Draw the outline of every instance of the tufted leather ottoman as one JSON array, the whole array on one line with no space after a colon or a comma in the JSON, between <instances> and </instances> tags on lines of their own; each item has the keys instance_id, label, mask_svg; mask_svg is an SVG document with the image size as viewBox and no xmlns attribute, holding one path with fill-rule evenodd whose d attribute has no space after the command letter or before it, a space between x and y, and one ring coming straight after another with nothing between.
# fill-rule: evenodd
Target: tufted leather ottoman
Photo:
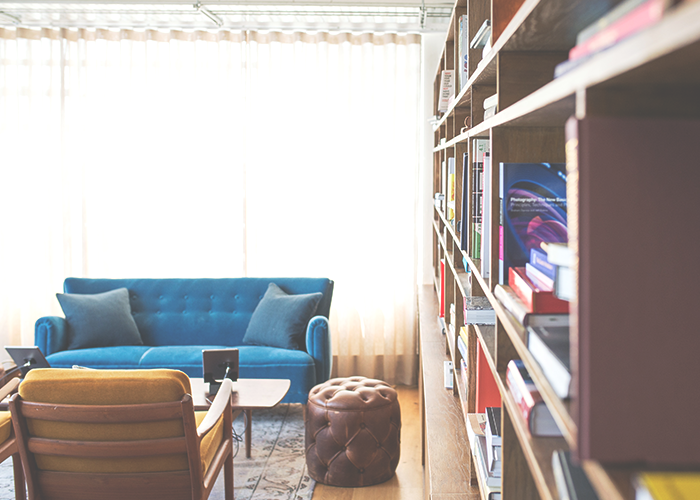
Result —
<instances>
[{"instance_id":1,"label":"tufted leather ottoman","mask_svg":"<svg viewBox=\"0 0 700 500\"><path fill-rule=\"evenodd\" d=\"M385 382L362 377L332 379L313 388L309 393L306 424L306 461L310 476L318 482L329 485L347 487L369 486L386 481L394 475L400 456L400 433L401 423L400 408L396 391Z\"/></svg>"}]
</instances>

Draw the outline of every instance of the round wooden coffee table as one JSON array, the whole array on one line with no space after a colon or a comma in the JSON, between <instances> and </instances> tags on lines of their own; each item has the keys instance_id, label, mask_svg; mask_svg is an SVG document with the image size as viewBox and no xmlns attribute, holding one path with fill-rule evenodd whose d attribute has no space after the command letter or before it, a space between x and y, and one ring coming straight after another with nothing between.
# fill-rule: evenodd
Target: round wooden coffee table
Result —
<instances>
[{"instance_id":1,"label":"round wooden coffee table","mask_svg":"<svg viewBox=\"0 0 700 500\"><path fill-rule=\"evenodd\" d=\"M232 420L236 419L244 411L248 422L245 431L245 438L246 458L251 458L252 418L252 410L257 409L271 408L279 404L289 390L291 380L283 379L238 379L232 386ZM209 387L203 378L190 378L193 399L195 410L207 410L211 404L213 397L209 397Z\"/></svg>"}]
</instances>

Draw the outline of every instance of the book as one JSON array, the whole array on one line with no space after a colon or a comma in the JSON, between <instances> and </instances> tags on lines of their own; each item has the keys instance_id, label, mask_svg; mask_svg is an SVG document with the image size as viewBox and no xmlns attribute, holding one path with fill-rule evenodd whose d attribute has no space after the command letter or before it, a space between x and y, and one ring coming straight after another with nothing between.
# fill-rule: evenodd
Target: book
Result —
<instances>
[{"instance_id":1,"label":"book","mask_svg":"<svg viewBox=\"0 0 700 500\"><path fill-rule=\"evenodd\" d=\"M460 248L463 252L467 252L469 248L469 238L471 230L471 219L469 209L469 187L470 183L469 160L468 152L464 152L462 159L462 209L461 213L462 217L462 222L460 228ZM465 269L468 270L469 266L465 263Z\"/></svg>"},{"instance_id":2,"label":"book","mask_svg":"<svg viewBox=\"0 0 700 500\"><path fill-rule=\"evenodd\" d=\"M481 259L482 218L483 203L482 199L483 193L483 174L485 153L490 152L490 141L487 139L473 139L472 144L473 154L471 183L472 199L471 214L472 212L472 240L471 257L474 259Z\"/></svg>"},{"instance_id":3,"label":"book","mask_svg":"<svg viewBox=\"0 0 700 500\"><path fill-rule=\"evenodd\" d=\"M468 63L469 45L468 23L468 19L467 15L461 15L459 18L459 33L458 46L460 66L459 78L460 90L464 88L468 81L469 77L469 67Z\"/></svg>"},{"instance_id":4,"label":"book","mask_svg":"<svg viewBox=\"0 0 700 500\"><path fill-rule=\"evenodd\" d=\"M544 402L522 360L509 360L506 372L506 382L517 405L527 425L530 434L535 437L553 437L563 436L549 409Z\"/></svg>"},{"instance_id":5,"label":"book","mask_svg":"<svg viewBox=\"0 0 700 500\"><path fill-rule=\"evenodd\" d=\"M566 242L557 243L549 242L542 242L541 247L547 255L547 259L551 264L560 266L573 267L575 260L575 253Z\"/></svg>"},{"instance_id":6,"label":"book","mask_svg":"<svg viewBox=\"0 0 700 500\"><path fill-rule=\"evenodd\" d=\"M468 377L467 364L464 357L460 361L460 375L465 394L464 395L466 396L468 389L469 375Z\"/></svg>"},{"instance_id":7,"label":"book","mask_svg":"<svg viewBox=\"0 0 700 500\"><path fill-rule=\"evenodd\" d=\"M616 21L648 0L627 0L618 4L604 15L579 32L576 37L576 45L580 45L602 30L606 28L612 23Z\"/></svg>"},{"instance_id":8,"label":"book","mask_svg":"<svg viewBox=\"0 0 700 500\"><path fill-rule=\"evenodd\" d=\"M496 381L488 363L484 350L482 349L481 342L477 342L476 391L476 409L478 413L485 413L486 406L501 406L501 396Z\"/></svg>"},{"instance_id":9,"label":"book","mask_svg":"<svg viewBox=\"0 0 700 500\"><path fill-rule=\"evenodd\" d=\"M517 321L524 326L569 326L569 314L558 313L556 314L542 314L529 312L527 307L509 285L496 285L494 292L495 296L503 306L514 318Z\"/></svg>"},{"instance_id":10,"label":"book","mask_svg":"<svg viewBox=\"0 0 700 500\"><path fill-rule=\"evenodd\" d=\"M454 94L454 70L442 70L441 74L439 99L438 108L438 112L446 112L449 107L450 99Z\"/></svg>"},{"instance_id":11,"label":"book","mask_svg":"<svg viewBox=\"0 0 700 500\"><path fill-rule=\"evenodd\" d=\"M530 251L530 258L529 263L540 272L549 278L554 280L556 271L555 266L549 260L546 252L540 248L532 248Z\"/></svg>"},{"instance_id":12,"label":"book","mask_svg":"<svg viewBox=\"0 0 700 500\"><path fill-rule=\"evenodd\" d=\"M560 450L555 450L552 455L552 466L556 485L560 500L598 500L598 497L589 480L581 466L572 462L570 451Z\"/></svg>"},{"instance_id":13,"label":"book","mask_svg":"<svg viewBox=\"0 0 700 500\"><path fill-rule=\"evenodd\" d=\"M496 313L487 297L479 296L464 296L464 320L465 324L474 324L495 325L496 317Z\"/></svg>"},{"instance_id":14,"label":"book","mask_svg":"<svg viewBox=\"0 0 700 500\"><path fill-rule=\"evenodd\" d=\"M485 436L478 436L476 440L477 444L476 460L480 473L485 485L491 488L500 488L501 484L501 478L496 476L491 472L489 470L487 464L487 444Z\"/></svg>"},{"instance_id":15,"label":"book","mask_svg":"<svg viewBox=\"0 0 700 500\"><path fill-rule=\"evenodd\" d=\"M524 267L530 257L530 249L539 248L542 242L560 242L565 243L569 240L567 235L566 172L566 165L562 163L500 163L500 173L499 194L501 199L502 231L502 262L499 262L499 283L508 284L508 269L512 267Z\"/></svg>"},{"instance_id":16,"label":"book","mask_svg":"<svg viewBox=\"0 0 700 500\"><path fill-rule=\"evenodd\" d=\"M553 292L554 284L554 279L546 275L530 263L527 263L525 267L526 276L537 288L543 291L549 292Z\"/></svg>"},{"instance_id":17,"label":"book","mask_svg":"<svg viewBox=\"0 0 700 500\"><path fill-rule=\"evenodd\" d=\"M449 222L454 226L455 210L455 181L456 177L455 170L455 158L450 156L447 160L447 207L446 216Z\"/></svg>"},{"instance_id":18,"label":"book","mask_svg":"<svg viewBox=\"0 0 700 500\"><path fill-rule=\"evenodd\" d=\"M477 32L470 42L470 48L475 49L482 48L486 45L491 34L491 24L489 18L482 23L482 24Z\"/></svg>"},{"instance_id":19,"label":"book","mask_svg":"<svg viewBox=\"0 0 700 500\"><path fill-rule=\"evenodd\" d=\"M486 445L487 471L496 477L500 477L500 460L498 459L501 449L501 407L486 407L487 425L485 431Z\"/></svg>"},{"instance_id":20,"label":"book","mask_svg":"<svg viewBox=\"0 0 700 500\"><path fill-rule=\"evenodd\" d=\"M465 326L460 327L460 331L459 335L461 339L465 346L468 346L468 337L467 330ZM469 356L465 356L466 359Z\"/></svg>"},{"instance_id":21,"label":"book","mask_svg":"<svg viewBox=\"0 0 700 500\"><path fill-rule=\"evenodd\" d=\"M629 36L660 21L668 7L672 5L671 0L646 0L604 28L572 48L569 52L569 60L575 60L590 54L594 54L619 42ZM637 0L626 0L634 3Z\"/></svg>"},{"instance_id":22,"label":"book","mask_svg":"<svg viewBox=\"0 0 700 500\"><path fill-rule=\"evenodd\" d=\"M487 423L485 433L489 446L501 446L501 406L497 407L486 407Z\"/></svg>"},{"instance_id":23,"label":"book","mask_svg":"<svg viewBox=\"0 0 700 500\"><path fill-rule=\"evenodd\" d=\"M575 297L576 292L575 289L575 278L576 278L573 268L561 266L556 266L556 272L553 291L555 296L561 300L572 301Z\"/></svg>"},{"instance_id":24,"label":"book","mask_svg":"<svg viewBox=\"0 0 700 500\"><path fill-rule=\"evenodd\" d=\"M481 489L483 489L486 497L490 500L500 500L500 480L496 481L494 479L488 480L488 474L485 466L485 462L480 458L481 456L479 449L479 440L485 438L486 415L481 412L476 414L467 414L467 433L471 451L479 481ZM489 486L489 482L495 486Z\"/></svg>"},{"instance_id":25,"label":"book","mask_svg":"<svg viewBox=\"0 0 700 500\"><path fill-rule=\"evenodd\" d=\"M528 276L525 267L511 267L509 270L509 278L510 286L522 301L529 312L542 313L569 313L569 302L560 299L554 296L551 288L547 289L542 289L536 286Z\"/></svg>"},{"instance_id":26,"label":"book","mask_svg":"<svg viewBox=\"0 0 700 500\"><path fill-rule=\"evenodd\" d=\"M483 119L486 120L494 116L497 112L497 106L493 106L488 108L484 111Z\"/></svg>"},{"instance_id":27,"label":"book","mask_svg":"<svg viewBox=\"0 0 700 500\"><path fill-rule=\"evenodd\" d=\"M465 342L460 334L457 338L457 345L461 355L464 360L468 359L468 354L467 347Z\"/></svg>"},{"instance_id":28,"label":"book","mask_svg":"<svg viewBox=\"0 0 700 500\"><path fill-rule=\"evenodd\" d=\"M439 313L439 317L444 319L445 313L445 260L444 258L440 260L440 290Z\"/></svg>"},{"instance_id":29,"label":"book","mask_svg":"<svg viewBox=\"0 0 700 500\"><path fill-rule=\"evenodd\" d=\"M490 278L491 256L491 251L492 203L492 185L491 181L492 177L491 167L490 152L485 150L483 157L482 192L482 210L481 239L480 243L481 247L480 253L482 278Z\"/></svg>"},{"instance_id":30,"label":"book","mask_svg":"<svg viewBox=\"0 0 700 500\"><path fill-rule=\"evenodd\" d=\"M444 385L446 389L453 389L454 374L453 371L453 365L451 361L444 361Z\"/></svg>"},{"instance_id":31,"label":"book","mask_svg":"<svg viewBox=\"0 0 700 500\"><path fill-rule=\"evenodd\" d=\"M696 472L642 472L635 479L636 500L697 500L700 496L700 473Z\"/></svg>"},{"instance_id":32,"label":"book","mask_svg":"<svg viewBox=\"0 0 700 500\"><path fill-rule=\"evenodd\" d=\"M527 347L533 357L538 363L544 375L559 398L565 399L570 396L571 382L569 343L569 327L534 327L528 326Z\"/></svg>"}]
</instances>

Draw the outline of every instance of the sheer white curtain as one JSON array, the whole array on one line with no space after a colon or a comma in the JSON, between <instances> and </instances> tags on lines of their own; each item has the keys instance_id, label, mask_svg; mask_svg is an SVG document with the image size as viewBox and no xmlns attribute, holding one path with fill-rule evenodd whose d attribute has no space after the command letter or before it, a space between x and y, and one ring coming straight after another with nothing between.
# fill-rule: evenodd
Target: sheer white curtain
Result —
<instances>
[{"instance_id":1,"label":"sheer white curtain","mask_svg":"<svg viewBox=\"0 0 700 500\"><path fill-rule=\"evenodd\" d=\"M33 343L33 321L45 314L61 314L54 296L66 276L129 277L325 276L336 281L331 318L336 375L362 374L397 383L416 382L415 301L415 228L420 59L419 37L412 35L388 35L243 33L30 30L0 30L0 140L2 144L0 264L0 338L6 343Z\"/></svg>"}]
</instances>

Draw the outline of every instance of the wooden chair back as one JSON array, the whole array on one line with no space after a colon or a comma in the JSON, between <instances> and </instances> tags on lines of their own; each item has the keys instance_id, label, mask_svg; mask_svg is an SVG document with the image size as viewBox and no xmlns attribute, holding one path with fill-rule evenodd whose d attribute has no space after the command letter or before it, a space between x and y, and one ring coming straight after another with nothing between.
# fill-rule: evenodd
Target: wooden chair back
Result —
<instances>
[{"instance_id":1,"label":"wooden chair back","mask_svg":"<svg viewBox=\"0 0 700 500\"><path fill-rule=\"evenodd\" d=\"M226 470L227 498L232 499L233 475L230 399L231 390L229 385L227 411L222 411L223 424L215 425L219 418L207 418L208 428L198 430L188 381L184 392L175 400L130 404L72 404L75 399L75 376L93 390L100 390L100 384L90 380L91 374L57 373L58 379L67 374L68 380L52 380L50 376L44 382L52 384L50 401L33 401L24 398L23 389L33 370L10 401L13 423L27 481L29 500L117 500L134 499L202 500L207 498L221 469L228 463L230 470ZM223 436L206 471L201 451L202 440L212 431L223 428ZM159 391L158 384L144 382L150 391ZM62 388L69 395L67 403L60 403ZM105 378L102 385L116 383ZM99 395L94 399L104 403L104 397ZM93 371L91 376L98 376L98 371Z\"/></svg>"}]
</instances>

